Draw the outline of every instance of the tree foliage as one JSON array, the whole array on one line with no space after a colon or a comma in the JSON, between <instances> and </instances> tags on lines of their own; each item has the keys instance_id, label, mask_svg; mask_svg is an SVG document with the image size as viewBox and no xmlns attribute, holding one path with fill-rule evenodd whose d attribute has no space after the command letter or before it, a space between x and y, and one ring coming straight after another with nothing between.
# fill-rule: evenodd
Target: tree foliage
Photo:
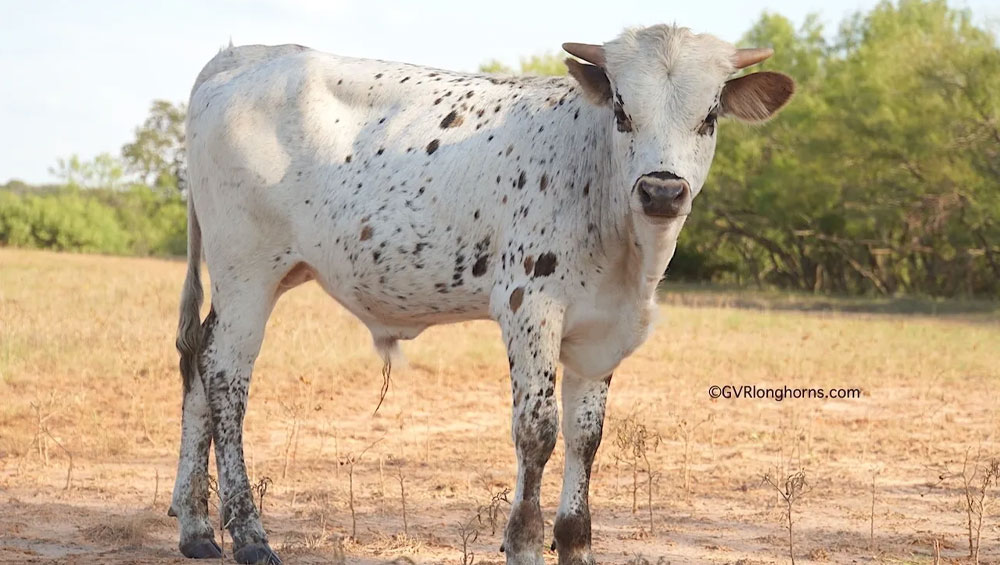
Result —
<instances>
[{"instance_id":1,"label":"tree foliage","mask_svg":"<svg viewBox=\"0 0 1000 565\"><path fill-rule=\"evenodd\" d=\"M781 15L764 13L741 39L744 46L773 46L776 55L749 72L772 68L794 76L799 92L777 119L757 127L723 124L712 172L687 223L668 273L669 278L850 294L1000 295L1000 49L995 34L973 24L970 12L950 9L944 0L899 0L847 18L829 41L817 17L810 17L798 28ZM180 254L184 251L185 206L180 196L184 175L184 105L154 101L148 119L136 129L135 140L123 147L120 159L104 154L87 163L74 156L59 161L53 171L65 187L42 191L14 181L0 190L0 244L115 253ZM544 54L520 59L518 73L558 75L566 73L562 55ZM480 66L482 72L512 73L513 69L495 60Z\"/></svg>"},{"instance_id":2,"label":"tree foliage","mask_svg":"<svg viewBox=\"0 0 1000 565\"><path fill-rule=\"evenodd\" d=\"M679 276L829 292L894 294L912 291L934 295L994 294L1000 291L1000 55L994 35L972 25L969 12L950 10L944 1L903 0L898 4L883 2L865 16L855 16L843 24L835 41L827 45L814 18L797 31L786 18L765 14L744 37L744 44L774 46L776 55L762 66L791 73L799 83L799 92L781 116L762 127L752 128L731 124L721 130L715 166L683 237Z\"/></svg>"},{"instance_id":3,"label":"tree foliage","mask_svg":"<svg viewBox=\"0 0 1000 565\"><path fill-rule=\"evenodd\" d=\"M1000 291L1000 53L995 35L972 24L970 12L950 9L943 0L901 0L897 3L883 2L867 13L847 18L832 41L826 40L818 17L809 17L798 29L781 15L764 13L742 38L741 45L774 47L775 56L749 71L779 70L795 77L799 90L789 106L773 122L754 127L729 122L722 127L712 172L688 222L668 272L670 278L787 288L817 292L863 294L997 295ZM504 70L494 64L482 66L483 71ZM547 62L561 62L560 57L548 56Z\"/></svg>"},{"instance_id":4,"label":"tree foliage","mask_svg":"<svg viewBox=\"0 0 1000 565\"><path fill-rule=\"evenodd\" d=\"M0 243L5 245L71 251L137 255L159 255L166 256L183 254L186 248L186 206L178 194L160 195L141 185L135 185L127 190L94 189L86 190L71 186L45 191L36 191L19 194L13 191L0 190Z\"/></svg>"},{"instance_id":5,"label":"tree foliage","mask_svg":"<svg viewBox=\"0 0 1000 565\"><path fill-rule=\"evenodd\" d=\"M124 168L120 160L108 153L98 154L92 161L81 160L78 155L73 155L68 158L58 158L55 166L49 168L49 172L67 186L77 188L101 188L120 189L124 187L126 183Z\"/></svg>"},{"instance_id":6,"label":"tree foliage","mask_svg":"<svg viewBox=\"0 0 1000 565\"><path fill-rule=\"evenodd\" d=\"M58 186L34 187L13 180L0 189L0 245L42 248L69 251L140 255L180 255L186 251L186 206L179 191L184 175L184 133L185 107L155 100L144 124L136 129L136 139L123 147L121 158L104 152L88 162L75 155L68 158L59 158L50 171L60 182Z\"/></svg>"},{"instance_id":7,"label":"tree foliage","mask_svg":"<svg viewBox=\"0 0 1000 565\"><path fill-rule=\"evenodd\" d=\"M520 58L518 74L546 76L560 76L568 73L564 62L564 57L557 54L545 53ZM479 72L495 74L514 74L514 69L495 59L480 65Z\"/></svg>"},{"instance_id":8,"label":"tree foliage","mask_svg":"<svg viewBox=\"0 0 1000 565\"><path fill-rule=\"evenodd\" d=\"M157 100L152 103L149 115L142 125L135 129L135 140L123 146L122 155L127 171L136 176L139 181L159 191L169 192L182 189L186 164L184 128L186 109L185 104L176 104L163 100Z\"/></svg>"}]
</instances>

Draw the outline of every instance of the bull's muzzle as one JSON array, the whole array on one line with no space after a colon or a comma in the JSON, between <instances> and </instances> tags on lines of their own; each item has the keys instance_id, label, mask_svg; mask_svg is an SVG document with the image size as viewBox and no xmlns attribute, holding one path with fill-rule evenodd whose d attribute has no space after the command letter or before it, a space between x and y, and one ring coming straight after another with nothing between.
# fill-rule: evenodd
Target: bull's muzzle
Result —
<instances>
[{"instance_id":1,"label":"bull's muzzle","mask_svg":"<svg viewBox=\"0 0 1000 565\"><path fill-rule=\"evenodd\" d=\"M655 172L641 176L636 184L636 189L645 214L652 217L669 218L687 215L691 212L692 198L689 182L670 172Z\"/></svg>"}]
</instances>

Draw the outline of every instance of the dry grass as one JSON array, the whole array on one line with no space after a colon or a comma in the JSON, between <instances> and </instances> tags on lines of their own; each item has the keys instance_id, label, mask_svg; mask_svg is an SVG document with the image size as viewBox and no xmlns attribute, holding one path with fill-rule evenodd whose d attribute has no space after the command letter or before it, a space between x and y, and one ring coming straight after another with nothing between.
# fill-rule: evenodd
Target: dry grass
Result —
<instances>
[{"instance_id":1,"label":"dry grass","mask_svg":"<svg viewBox=\"0 0 1000 565\"><path fill-rule=\"evenodd\" d=\"M124 516L108 516L104 522L87 527L81 530L82 537L88 541L105 546L139 548L149 542L152 532L156 530L164 530L172 525L164 515L154 513L150 511L141 511L135 514Z\"/></svg>"},{"instance_id":2,"label":"dry grass","mask_svg":"<svg viewBox=\"0 0 1000 565\"><path fill-rule=\"evenodd\" d=\"M648 514L631 515L631 471L615 463L610 441L599 451L592 486L596 550L604 563L649 562L694 563L773 562L788 559L781 500L760 483L760 476L807 471L812 490L795 509L796 562L850 563L861 557L883 562L931 563L938 538L944 563L967 555L961 479L955 473L969 447L995 456L1000 425L1000 327L995 313L961 311L961 317L741 309L729 298L683 303L668 295L659 326L650 341L616 372L609 401L608 430L631 414L664 439L649 461L658 476L651 495L655 530L648 534ZM251 480L278 476L268 494L265 521L275 545L302 562L331 562L344 552L348 563L375 564L406 557L418 563L461 562L461 542L453 528L504 487L513 487L514 459L509 430L509 384L499 331L488 322L435 328L404 347L409 366L393 368L393 387L377 415L381 368L365 329L312 285L283 297L272 319L254 378L246 424L246 452ZM116 523L124 508L148 508L158 516L166 510L175 469L181 394L173 344L182 262L0 250L0 562L100 556L104 563L178 563L174 527L151 522L134 533ZM860 387L866 395L856 400L711 400L706 390L713 385ZM555 517L563 455L559 445L542 485L546 519ZM38 434L38 409L44 406L46 432L74 455L71 486L65 491L67 456L55 446L48 450L48 463L33 443ZM382 438L354 469L358 539L341 543L351 533L347 457ZM1000 561L1000 514L984 516L981 561ZM499 532L484 528L472 546L479 563L501 562ZM874 539L878 555L870 555L871 468L880 468ZM396 466L404 472L408 535L404 535ZM705 422L686 435L676 432L680 422Z\"/></svg>"}]
</instances>

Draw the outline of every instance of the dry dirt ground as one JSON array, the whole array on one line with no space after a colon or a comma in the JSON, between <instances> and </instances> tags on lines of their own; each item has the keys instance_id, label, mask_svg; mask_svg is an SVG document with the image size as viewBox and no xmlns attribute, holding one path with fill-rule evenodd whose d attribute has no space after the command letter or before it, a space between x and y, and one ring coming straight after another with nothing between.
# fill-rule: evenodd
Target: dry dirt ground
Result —
<instances>
[{"instance_id":1,"label":"dry dirt ground","mask_svg":"<svg viewBox=\"0 0 1000 565\"><path fill-rule=\"evenodd\" d=\"M616 372L611 390L604 443L599 452L592 487L595 549L601 563L786 563L789 552L785 505L761 477L805 472L806 490L792 508L796 563L933 563L936 539L943 563L968 563L968 516L962 466L976 490L990 456L999 455L1000 324L995 313L936 316L758 310L701 304L684 306L667 283L661 320L652 338ZM365 329L312 284L287 294L276 307L254 378L246 424L248 468L254 482L271 479L263 501L265 526L285 563L463 563L462 523L476 564L498 563L505 504L496 505L497 529L491 524L489 501L514 481L515 461L509 430L510 403L506 360L497 328L486 322L435 328L403 346L409 365L395 368L387 398L376 416L381 369ZM0 250L0 563L180 563L174 520L166 517L178 445L181 389L173 346L177 301L184 268L181 262ZM711 400L707 388L724 384L788 387L858 387L864 396L849 400ZM647 442L653 488L644 469L636 473L638 513L632 511L633 473L615 443L617 432L629 418L663 439ZM981 531L981 562L1000 563L1000 487L988 487ZM563 456L560 444L550 462L542 490L549 534L557 503ZM356 527L349 507L352 480Z\"/></svg>"}]
</instances>

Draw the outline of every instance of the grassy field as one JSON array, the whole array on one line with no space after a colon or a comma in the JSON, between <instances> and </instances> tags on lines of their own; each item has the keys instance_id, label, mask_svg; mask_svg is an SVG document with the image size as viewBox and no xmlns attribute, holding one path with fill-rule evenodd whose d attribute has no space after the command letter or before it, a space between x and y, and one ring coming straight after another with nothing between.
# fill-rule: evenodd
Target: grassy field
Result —
<instances>
[{"instance_id":1,"label":"grassy field","mask_svg":"<svg viewBox=\"0 0 1000 565\"><path fill-rule=\"evenodd\" d=\"M936 543L942 562L969 562L967 491L974 495L990 457L1000 456L1000 321L994 304L939 305L897 308L850 302L796 300L684 289L673 294L667 284L660 324L651 339L615 373L603 445L598 454L592 489L595 548L602 563L787 563L789 551L784 502L762 479L804 471L807 490L792 507L796 563L933 563ZM510 403L506 360L497 328L485 322L435 328L403 347L409 365L395 369L388 397L376 416L381 371L366 330L312 284L284 296L273 315L255 374L246 424L246 452L252 481L271 480L264 502L264 523L285 563L463 563L461 523L477 531L466 548L478 564L499 563L504 504L489 512L491 498L512 485L516 466L509 431ZM183 263L0 249L0 562L180 563L174 521L166 517L179 438L181 388L173 346L177 302L184 269ZM710 399L711 384L860 389L863 397L849 400L786 400ZM633 474L614 441L624 421L640 424L663 439L649 454L653 476L638 472L637 511L633 514ZM988 486L981 530L981 562L1000 563L1000 486ZM561 480L561 444L550 463L542 489L549 537Z\"/></svg>"}]
</instances>

